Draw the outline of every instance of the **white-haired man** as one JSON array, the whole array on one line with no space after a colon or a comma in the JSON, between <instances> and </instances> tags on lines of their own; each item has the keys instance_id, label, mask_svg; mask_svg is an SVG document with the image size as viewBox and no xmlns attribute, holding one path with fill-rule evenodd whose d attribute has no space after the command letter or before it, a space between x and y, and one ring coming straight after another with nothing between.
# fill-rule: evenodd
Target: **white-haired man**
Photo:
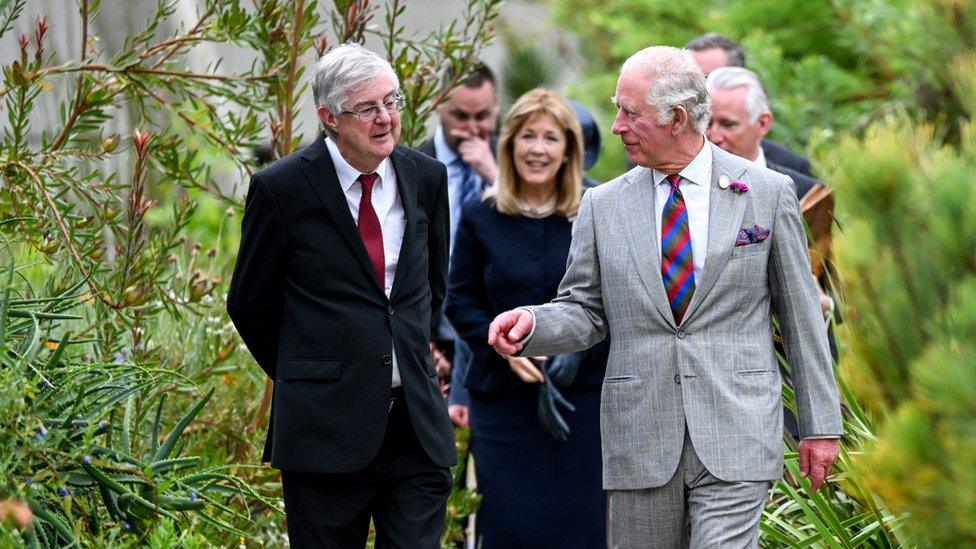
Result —
<instances>
[{"instance_id":1,"label":"white-haired man","mask_svg":"<svg viewBox=\"0 0 976 549\"><path fill-rule=\"evenodd\" d=\"M241 247L228 296L228 311L254 358L276 384L265 458L281 471L290 543L296 547L365 547L371 518L376 527L376 547L436 547L442 530L455 455L452 429L428 347L431 312L438 309L445 295L449 230L446 173L443 164L398 144L402 103L398 78L389 63L363 47L349 43L332 49L318 62L312 83L317 112L325 131L313 144L257 172L251 179L242 227Z\"/></svg>"},{"instance_id":2,"label":"white-haired man","mask_svg":"<svg viewBox=\"0 0 976 549\"><path fill-rule=\"evenodd\" d=\"M802 198L817 182L812 178L794 169L776 164L767 158L761 145L764 138L772 128L774 118L764 88L755 73L748 69L730 66L715 69L707 76L706 85L711 97L711 118L706 135L712 143L729 152L791 177L794 182L798 197Z\"/></svg>"},{"instance_id":3,"label":"white-haired man","mask_svg":"<svg viewBox=\"0 0 976 549\"><path fill-rule=\"evenodd\" d=\"M556 299L547 304L504 312L490 324L488 339L498 352L546 357L587 348L611 333L614 340L603 388L601 417L605 487L609 492L609 538L613 547L756 547L763 503L771 481L782 476L783 457L781 383L773 352L771 313L777 315L794 372L802 441L800 445L801 467L818 489L836 456L842 428L837 388L832 372L824 324L818 307L796 195L789 179L710 145L703 136L709 120L709 99L703 74L688 51L665 47L651 47L634 54L622 67L614 99L618 112L613 128L637 168L585 194L574 229L567 270Z\"/></svg>"}]
</instances>

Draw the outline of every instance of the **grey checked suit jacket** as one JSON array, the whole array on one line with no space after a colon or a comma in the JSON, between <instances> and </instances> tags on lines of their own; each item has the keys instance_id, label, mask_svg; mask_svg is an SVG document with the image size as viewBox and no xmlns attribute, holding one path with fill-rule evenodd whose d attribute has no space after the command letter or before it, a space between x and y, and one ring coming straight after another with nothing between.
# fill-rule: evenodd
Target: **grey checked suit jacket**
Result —
<instances>
[{"instance_id":1,"label":"grey checked suit jacket","mask_svg":"<svg viewBox=\"0 0 976 549\"><path fill-rule=\"evenodd\" d=\"M611 490L652 488L666 484L678 466L686 423L695 451L710 473L724 481L771 480L782 476L783 456L781 381L773 350L771 315L778 316L788 358L793 368L801 437L842 435L838 390L833 375L825 328L812 278L804 229L791 179L707 145L713 154L707 251L703 271L682 324L676 327L662 282L651 170L639 167L585 194L574 229L567 270L553 302L530 308L537 322L520 355L548 356L586 349L612 333L611 351L602 393L601 412L604 487ZM734 247L738 230L756 225L771 229L769 237L760 243ZM740 194L718 186L721 175L748 183L749 191Z\"/></svg>"}]
</instances>

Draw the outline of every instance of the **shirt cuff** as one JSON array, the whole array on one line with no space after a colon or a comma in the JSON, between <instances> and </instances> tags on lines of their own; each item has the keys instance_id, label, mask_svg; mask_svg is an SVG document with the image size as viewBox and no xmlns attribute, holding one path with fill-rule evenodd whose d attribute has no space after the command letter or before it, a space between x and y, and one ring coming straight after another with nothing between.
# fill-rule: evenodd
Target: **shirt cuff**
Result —
<instances>
[{"instance_id":1,"label":"shirt cuff","mask_svg":"<svg viewBox=\"0 0 976 549\"><path fill-rule=\"evenodd\" d=\"M524 310L530 313L533 320L531 329L529 333L522 337L518 342L524 345L525 343L529 341L534 334L536 326L536 318L534 312L530 309L523 307L518 307L517 310ZM512 354L516 356L521 356L521 351L517 352Z\"/></svg>"}]
</instances>

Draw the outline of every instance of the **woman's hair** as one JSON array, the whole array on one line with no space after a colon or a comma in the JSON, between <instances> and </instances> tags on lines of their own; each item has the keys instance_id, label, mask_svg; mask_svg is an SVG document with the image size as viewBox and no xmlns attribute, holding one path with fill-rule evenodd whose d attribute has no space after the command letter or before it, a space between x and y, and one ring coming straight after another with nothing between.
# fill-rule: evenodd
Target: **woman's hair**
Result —
<instances>
[{"instance_id":1,"label":"woman's hair","mask_svg":"<svg viewBox=\"0 0 976 549\"><path fill-rule=\"evenodd\" d=\"M572 108L562 96L554 91L538 88L523 94L510 109L503 124L498 145L499 157L499 183L485 194L485 198L494 198L498 212L511 215L519 214L517 200L522 190L523 183L515 168L514 157L514 144L517 134L533 115L543 113L550 115L564 131L566 140L566 160L560 167L556 177L556 212L567 217L575 216L578 211L582 189L583 140L581 127Z\"/></svg>"}]
</instances>

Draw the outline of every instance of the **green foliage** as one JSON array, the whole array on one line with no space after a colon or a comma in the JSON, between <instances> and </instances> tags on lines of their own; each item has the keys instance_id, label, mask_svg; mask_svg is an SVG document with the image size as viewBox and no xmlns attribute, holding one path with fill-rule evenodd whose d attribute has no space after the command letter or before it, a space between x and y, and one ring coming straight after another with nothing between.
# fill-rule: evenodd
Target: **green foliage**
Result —
<instances>
[{"instance_id":1,"label":"green foliage","mask_svg":"<svg viewBox=\"0 0 976 549\"><path fill-rule=\"evenodd\" d=\"M241 198L238 185L256 169L251 151L270 137L275 157L291 153L302 140L299 106L311 99L304 67L330 45L377 35L401 78L408 105L403 114L403 141L416 142L443 89L455 85L439 78L446 64L462 79L491 37L500 0L469 0L462 18L424 36L409 35L402 22L406 2L392 0L383 8L371 0L345 0L326 11L306 0L201 0L195 20L183 21L173 0L157 1L142 25L129 31L119 51L106 50L90 25L107 5L94 0L79 0L75 20L36 19L31 32L21 38L19 56L1 69L0 230L18 240L4 252L2 291L12 296L0 313L0 425L0 500L29 501L35 518L34 530L0 529L0 540L54 547L76 538L81 546L224 546L246 542L279 546L283 531L277 472L239 462L258 462L272 393L264 375L245 351L224 310L224 298L237 244ZM198 69L189 60L214 44L252 62L247 69L227 72L216 58ZM77 29L80 42L72 59L46 45L51 29ZM25 0L0 0L0 37L9 43ZM57 126L36 127L42 97L60 97ZM114 121L121 110L127 112L132 127L121 127ZM317 133L315 120L307 122L305 138Z\"/></svg>"},{"instance_id":2,"label":"green foliage","mask_svg":"<svg viewBox=\"0 0 976 549\"><path fill-rule=\"evenodd\" d=\"M976 193L970 177L976 163L976 149L967 141L959 148L941 145L933 136L932 129L899 119L872 128L863 140L848 137L838 150L838 186L850 219L837 251L853 309L851 331L852 351L844 366L864 403L885 419L873 449L860 468L865 482L890 508L907 514L906 523L921 545L952 547L976 542L973 519L976 515L976 475L972 466L976 458L976 291ZM960 127L967 136L974 129L966 123Z\"/></svg>"},{"instance_id":3,"label":"green foliage","mask_svg":"<svg viewBox=\"0 0 976 549\"><path fill-rule=\"evenodd\" d=\"M26 501L34 516L33 529L26 534L27 542L56 547L116 531L140 538L163 519L190 521L199 520L236 533L250 520L226 504L234 497L252 501L265 501L251 487L230 475L226 466L204 467L200 456L182 455L189 426L213 394L213 388L186 411L174 425L165 422L163 412L168 391L177 390L197 391L175 372L147 364L136 364L119 357L108 363L89 359L94 341L77 339L60 324L82 319L71 313L92 299L81 292L83 284L77 284L50 296L37 295L18 273L17 266L8 254L0 294L0 404L6 412L0 428L0 478L5 479L0 495Z\"/></svg>"},{"instance_id":4,"label":"green foliage","mask_svg":"<svg viewBox=\"0 0 976 549\"><path fill-rule=\"evenodd\" d=\"M928 48L939 40L927 40L936 30L921 27L912 5L903 0L829 0L769 2L765 0L730 2L711 0L691 4L657 0L555 0L552 7L558 24L580 35L581 54L587 63L587 78L570 93L604 108L600 120L611 121L614 114L606 98L613 94L620 65L627 56L651 44L679 46L704 32L717 32L740 43L746 52L748 67L757 72L768 91L776 118L771 137L798 150L816 153L815 158L836 141L836 128L858 129L887 112L913 106L913 91L929 79L923 76L936 70L931 63L920 73L921 64L910 60L923 40ZM606 140L605 151L594 171L604 181L622 173L626 157L618 140Z\"/></svg>"},{"instance_id":5,"label":"green foliage","mask_svg":"<svg viewBox=\"0 0 976 549\"><path fill-rule=\"evenodd\" d=\"M540 87L552 87L557 77L557 62L536 45L525 40L512 32L506 32L504 38L508 53L501 70L502 96L502 112L506 112L517 99L532 89Z\"/></svg>"}]
</instances>

